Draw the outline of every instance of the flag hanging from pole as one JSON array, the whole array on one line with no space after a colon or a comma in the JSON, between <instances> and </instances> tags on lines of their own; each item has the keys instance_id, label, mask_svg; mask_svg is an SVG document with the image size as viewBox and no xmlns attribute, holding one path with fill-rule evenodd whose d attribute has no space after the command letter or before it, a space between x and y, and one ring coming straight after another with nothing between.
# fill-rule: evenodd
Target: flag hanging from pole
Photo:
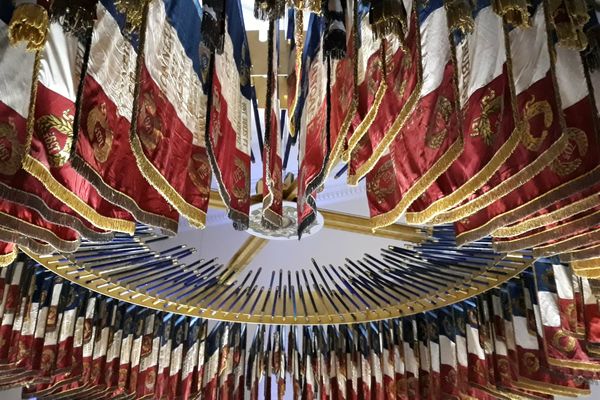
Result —
<instances>
[{"instance_id":1,"label":"flag hanging from pole","mask_svg":"<svg viewBox=\"0 0 600 400\"><path fill-rule=\"evenodd\" d=\"M145 34L144 61L141 67L140 86L137 114L137 124L132 131L131 140L133 153L141 173L181 215L188 219L191 225L200 228L204 227L210 189L211 172L205 146L206 114L206 95L203 88L200 42L201 11L198 4L168 0L149 2L148 21Z\"/></svg>"},{"instance_id":2,"label":"flag hanging from pole","mask_svg":"<svg viewBox=\"0 0 600 400\"><path fill-rule=\"evenodd\" d=\"M278 228L282 226L282 208L283 194L281 144L280 125L280 113L278 80L280 44L279 39L279 20L270 20L268 31L268 46L267 63L268 61L266 104L264 117L265 127L263 157L263 205L262 224L267 227Z\"/></svg>"},{"instance_id":3,"label":"flag hanging from pole","mask_svg":"<svg viewBox=\"0 0 600 400\"><path fill-rule=\"evenodd\" d=\"M325 168L329 154L329 124L327 99L329 91L330 62L323 54L323 37L325 22L323 18L315 14L311 14L305 39L303 54L301 84L301 94L302 100L296 110L296 120L299 125L299 155L298 188L298 232L300 236L316 220L316 192L323 183Z\"/></svg>"},{"instance_id":4,"label":"flag hanging from pole","mask_svg":"<svg viewBox=\"0 0 600 400\"><path fill-rule=\"evenodd\" d=\"M94 25L91 46L80 111L82 132L77 136L71 161L74 168L92 184L104 198L128 211L137 221L162 228L175 234L178 224L178 213L143 176L138 167L130 142L130 133L137 128L139 117L136 106L144 103L140 94L137 69L141 71L148 15L146 6L138 5L141 21L130 21L121 3L110 0L101 0L97 7L97 19Z\"/></svg>"},{"instance_id":5,"label":"flag hanging from pole","mask_svg":"<svg viewBox=\"0 0 600 400\"><path fill-rule=\"evenodd\" d=\"M207 81L210 87L208 114L209 119L206 140L207 149L212 170L218 184L220 194L228 210L229 218L233 221L235 229L244 230L248 227L249 221L250 193L250 144L251 120L250 116L251 104L250 68L251 64L247 39L239 0L228 0L216 8L212 8L210 1L205 4L204 20L208 19L207 14L222 13L214 16L219 21L224 20L223 47L213 54L212 68L209 68L210 77ZM214 7L223 2L215 2Z\"/></svg>"}]
</instances>

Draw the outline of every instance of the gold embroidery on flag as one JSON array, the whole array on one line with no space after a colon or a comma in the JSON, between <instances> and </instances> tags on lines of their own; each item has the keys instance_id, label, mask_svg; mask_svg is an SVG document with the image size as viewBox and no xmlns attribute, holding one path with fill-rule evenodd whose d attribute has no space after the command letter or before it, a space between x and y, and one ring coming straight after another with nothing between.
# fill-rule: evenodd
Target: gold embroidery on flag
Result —
<instances>
[{"instance_id":1,"label":"gold embroidery on flag","mask_svg":"<svg viewBox=\"0 0 600 400\"><path fill-rule=\"evenodd\" d=\"M570 127L566 129L569 142L564 152L555 159L550 166L551 170L560 176L566 176L576 171L582 164L582 158L578 158L572 157L576 147L580 157L582 157L586 155L588 148L588 141L585 132L577 128Z\"/></svg>"},{"instance_id":2,"label":"gold embroidery on flag","mask_svg":"<svg viewBox=\"0 0 600 400\"><path fill-rule=\"evenodd\" d=\"M481 102L482 106L481 114L475 117L471 125L472 131L470 135L472 137L481 137L484 143L490 147L494 141L494 132L499 129L500 121L499 119L493 128L492 126L491 119L492 115L496 115L502 111L503 96L496 96L494 89L488 89L486 93L482 98Z\"/></svg>"},{"instance_id":3,"label":"gold embroidery on flag","mask_svg":"<svg viewBox=\"0 0 600 400\"><path fill-rule=\"evenodd\" d=\"M66 109L63 113L62 117L51 115L44 115L37 120L37 132L45 146L49 157L49 162L51 167L61 167L68 161L71 150L73 138L73 125L74 117L70 114L70 110ZM55 130L66 136L65 145L61 146L53 131Z\"/></svg>"},{"instance_id":4,"label":"gold embroidery on flag","mask_svg":"<svg viewBox=\"0 0 600 400\"><path fill-rule=\"evenodd\" d=\"M111 152L113 140L113 133L108 124L106 103L101 103L93 108L88 115L86 127L86 133L89 139L93 149L94 157L98 163L105 163Z\"/></svg>"},{"instance_id":5,"label":"gold embroidery on flag","mask_svg":"<svg viewBox=\"0 0 600 400\"><path fill-rule=\"evenodd\" d=\"M13 175L20 169L21 163L24 153L24 146L17 141L17 130L13 119L9 118L7 122L0 122L0 169L2 170L2 174L7 175Z\"/></svg>"},{"instance_id":6,"label":"gold embroidery on flag","mask_svg":"<svg viewBox=\"0 0 600 400\"><path fill-rule=\"evenodd\" d=\"M451 102L444 96L438 96L434 112L434 123L428 126L425 138L426 146L432 149L439 149L442 145L448 134L448 124L453 113L453 107Z\"/></svg>"},{"instance_id":7,"label":"gold embroidery on flag","mask_svg":"<svg viewBox=\"0 0 600 400\"><path fill-rule=\"evenodd\" d=\"M554 118L550 104L546 100L540 101L535 101L535 97L533 95L530 100L526 102L524 109L524 113L523 117L525 130L523 132L522 143L524 147L531 151L536 152L538 151L548 135L547 129L551 126ZM543 113L544 129L539 137L534 137L531 133L530 120Z\"/></svg>"}]
</instances>

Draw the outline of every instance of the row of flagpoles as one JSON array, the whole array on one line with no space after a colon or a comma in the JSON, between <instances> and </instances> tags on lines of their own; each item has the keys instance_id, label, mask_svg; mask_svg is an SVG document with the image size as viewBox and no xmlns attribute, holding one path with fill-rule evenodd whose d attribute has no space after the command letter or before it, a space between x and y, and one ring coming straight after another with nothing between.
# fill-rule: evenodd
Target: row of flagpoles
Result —
<instances>
[{"instance_id":1,"label":"row of flagpoles","mask_svg":"<svg viewBox=\"0 0 600 400\"><path fill-rule=\"evenodd\" d=\"M600 369L598 282L575 276L566 265L542 259L518 277L479 296L439 309L402 318L364 324L307 326L255 325L210 321L147 309L105 297L58 277L28 260L21 259L0 271L0 367L0 388L23 386L25 398L102 398L235 399L282 398L287 390L293 399L359 399L368 400L413 399L548 399L555 395L570 396L589 394L589 382L596 379Z\"/></svg>"},{"instance_id":2,"label":"row of flagpoles","mask_svg":"<svg viewBox=\"0 0 600 400\"><path fill-rule=\"evenodd\" d=\"M162 251L156 250L156 242L164 240L166 236L157 236L151 229L141 227L136 230L135 238L119 234L111 244L84 243L75 253L36 258L42 265L66 279L78 282L87 288L124 301L133 301L139 305L179 312L190 316L242 322L307 324L364 322L432 309L481 293L518 274L532 262L531 252L523 252L507 255L494 252L490 240L482 240L456 249L452 228L436 228L431 239L415 247L407 248L392 246L374 254L366 254L360 259L346 259L340 264L323 265L313 258L310 266L297 271L255 269L238 276L215 258L205 259L192 247L186 245L164 246Z\"/></svg>"},{"instance_id":3,"label":"row of flagpoles","mask_svg":"<svg viewBox=\"0 0 600 400\"><path fill-rule=\"evenodd\" d=\"M583 0L527 3L517 0L490 2L388 0L369 4L358 1L298 1L289 9L295 62L289 81L289 124L299 147L298 209L300 233L314 220L317 193L339 160L346 161L349 184L365 179L373 229L393 223L403 214L413 224L454 223L461 244L492 234L498 250L507 251L535 247L539 254L598 248L598 109L598 11ZM16 244L39 254L75 250L81 239L110 240L113 231L133 233L135 220L175 233L180 215L203 228L213 175L235 227L247 229L250 203L251 121L252 98L250 54L239 0L197 2L165 0L107 0L75 3L26 0L14 5L4 1L0 14L1 73L0 112L1 163L0 182L1 251L6 262L13 258ZM256 1L257 16L269 19L267 104L263 148L263 223L273 228L281 224L282 170L278 77L278 21L286 4L275 1ZM304 10L312 11L305 34L303 27Z\"/></svg>"}]
</instances>

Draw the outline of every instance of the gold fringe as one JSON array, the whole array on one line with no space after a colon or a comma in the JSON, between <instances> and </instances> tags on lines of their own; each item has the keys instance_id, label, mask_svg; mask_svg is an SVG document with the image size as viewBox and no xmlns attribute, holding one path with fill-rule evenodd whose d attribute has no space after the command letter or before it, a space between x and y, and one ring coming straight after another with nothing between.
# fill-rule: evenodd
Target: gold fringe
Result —
<instances>
[{"instance_id":1,"label":"gold fringe","mask_svg":"<svg viewBox=\"0 0 600 400\"><path fill-rule=\"evenodd\" d=\"M47 37L49 25L49 19L47 10L40 5L31 3L24 3L15 8L8 27L8 37L11 45L16 46L21 42L26 42L26 49L31 52L36 51L41 51L45 45Z\"/></svg>"},{"instance_id":2,"label":"gold fringe","mask_svg":"<svg viewBox=\"0 0 600 400\"><path fill-rule=\"evenodd\" d=\"M600 255L600 244L595 246L587 247L586 248L559 254L560 261L564 263L569 263L575 261L582 261L591 259L596 258L599 253Z\"/></svg>"},{"instance_id":3,"label":"gold fringe","mask_svg":"<svg viewBox=\"0 0 600 400\"><path fill-rule=\"evenodd\" d=\"M551 256L592 244L597 244L600 240L600 230L597 229L590 232L586 232L576 236L554 243L544 246L534 248L533 253L534 257L547 257Z\"/></svg>"},{"instance_id":4,"label":"gold fringe","mask_svg":"<svg viewBox=\"0 0 600 400\"><path fill-rule=\"evenodd\" d=\"M15 260L18 254L18 246L17 248L16 244L11 252L6 254L0 255L0 267L6 267L13 263Z\"/></svg>"},{"instance_id":5,"label":"gold fringe","mask_svg":"<svg viewBox=\"0 0 600 400\"><path fill-rule=\"evenodd\" d=\"M49 192L87 220L99 229L116 231L126 233L132 235L135 231L135 223L114 218L106 217L100 214L77 196L59 183L46 168L43 164L29 155L26 155L23 164L23 169L40 181Z\"/></svg>"},{"instance_id":6,"label":"gold fringe","mask_svg":"<svg viewBox=\"0 0 600 400\"><path fill-rule=\"evenodd\" d=\"M163 216L142 210L133 199L124 193L120 192L108 185L96 171L84 160L75 154L71 159L71 163L74 169L88 181L89 181L103 198L113 204L131 213L135 219L143 223L159 227L173 233L177 233L177 222L171 220ZM125 221L130 224L133 222Z\"/></svg>"},{"instance_id":7,"label":"gold fringe","mask_svg":"<svg viewBox=\"0 0 600 400\"><path fill-rule=\"evenodd\" d=\"M397 205L391 211L372 217L370 223L372 230L393 224L408 208L418 197L422 195L441 174L445 172L450 164L462 153L463 147L463 141L460 136L427 172L416 182L412 186L406 193Z\"/></svg>"},{"instance_id":8,"label":"gold fringe","mask_svg":"<svg viewBox=\"0 0 600 400\"><path fill-rule=\"evenodd\" d=\"M39 197L33 194L17 189L11 187L1 182L0 183L0 197L17 204L33 209L48 221L55 224L69 227L79 232L83 237L92 241L104 242L111 241L114 237L114 232L101 232L95 231L84 224L80 219L75 216L60 212L51 208Z\"/></svg>"},{"instance_id":9,"label":"gold fringe","mask_svg":"<svg viewBox=\"0 0 600 400\"><path fill-rule=\"evenodd\" d=\"M562 199L571 195L578 190L583 190L596 183L600 177L600 165L593 170L558 187L553 189L539 197L517 207L500 215L496 216L480 227L457 235L457 244L461 245L485 236L506 225L524 218Z\"/></svg>"},{"instance_id":10,"label":"gold fringe","mask_svg":"<svg viewBox=\"0 0 600 400\"><path fill-rule=\"evenodd\" d=\"M594 258L589 260L581 261L575 261L570 264L573 271L577 276L589 278L600 278L600 258Z\"/></svg>"},{"instance_id":11,"label":"gold fringe","mask_svg":"<svg viewBox=\"0 0 600 400\"><path fill-rule=\"evenodd\" d=\"M600 204L600 197L596 194L588 197L567 205L549 213L537 216L514 225L501 228L493 232L492 236L495 238L506 238L518 236L529 231L543 227L547 225L561 221L579 213L586 211Z\"/></svg>"},{"instance_id":12,"label":"gold fringe","mask_svg":"<svg viewBox=\"0 0 600 400\"><path fill-rule=\"evenodd\" d=\"M135 133L130 136L130 142L133 154L134 154L138 168L148 183L158 191L166 201L170 203L180 214L187 218L191 225L202 230L205 227L206 213L202 210L194 206L188 202L175 190L164 176L160 172L146 157L143 151L139 137Z\"/></svg>"},{"instance_id":13,"label":"gold fringe","mask_svg":"<svg viewBox=\"0 0 600 400\"><path fill-rule=\"evenodd\" d=\"M296 137L295 124L295 115L298 104L298 99L301 89L302 61L304 42L303 19L303 13L302 9L295 9L295 31L296 53L295 61L296 65L295 67L296 79L295 96L288 112L289 118L289 128L291 137Z\"/></svg>"},{"instance_id":14,"label":"gold fringe","mask_svg":"<svg viewBox=\"0 0 600 400\"><path fill-rule=\"evenodd\" d=\"M32 246L37 248L32 249L35 253L42 254L49 254L53 252L50 246L57 250L70 253L76 251L80 245L80 240L69 241L60 238L55 233L51 231L5 213L0 211L0 226L18 233L21 239L36 239L51 244L47 247L42 244L36 247L35 241L11 240L13 239L6 240L0 237L0 240L6 241L10 241L19 245L23 245L31 249ZM34 250L42 250L41 252Z\"/></svg>"},{"instance_id":15,"label":"gold fringe","mask_svg":"<svg viewBox=\"0 0 600 400\"><path fill-rule=\"evenodd\" d=\"M22 249L26 249L32 252L40 255L44 255L51 254L55 251L53 247L47 243L44 243L26 236L21 233L2 228L0 226L0 240L13 243ZM0 215L0 221L2 219Z\"/></svg>"},{"instance_id":16,"label":"gold fringe","mask_svg":"<svg viewBox=\"0 0 600 400\"><path fill-rule=\"evenodd\" d=\"M336 142L333 147L325 170L325 181L331 173L333 169L341 159L344 148L344 145L346 137L352 122L356 114L357 110L357 102L354 98L350 107L347 113L341 126Z\"/></svg>"},{"instance_id":17,"label":"gold fringe","mask_svg":"<svg viewBox=\"0 0 600 400\"><path fill-rule=\"evenodd\" d=\"M600 224L600 211L597 211L592 214L550 229L546 229L535 234L522 238L506 241L494 241L494 249L499 252L509 252L529 248L540 245L552 240L557 239L581 230L582 229L588 229Z\"/></svg>"},{"instance_id":18,"label":"gold fringe","mask_svg":"<svg viewBox=\"0 0 600 400\"><path fill-rule=\"evenodd\" d=\"M380 84L375 96L374 101L370 108L366 114L352 134L348 141L348 145L342 154L342 160L346 162L350 162L350 155L358 143L368 131L377 115L382 101L387 89L387 84L384 79Z\"/></svg>"},{"instance_id":19,"label":"gold fringe","mask_svg":"<svg viewBox=\"0 0 600 400\"><path fill-rule=\"evenodd\" d=\"M536 176L557 157L565 150L569 142L567 135L563 133L551 146L528 165L484 194L469 202L456 208L441 214L433 219L433 224L440 224L456 222L469 216L486 207L516 189Z\"/></svg>"}]
</instances>

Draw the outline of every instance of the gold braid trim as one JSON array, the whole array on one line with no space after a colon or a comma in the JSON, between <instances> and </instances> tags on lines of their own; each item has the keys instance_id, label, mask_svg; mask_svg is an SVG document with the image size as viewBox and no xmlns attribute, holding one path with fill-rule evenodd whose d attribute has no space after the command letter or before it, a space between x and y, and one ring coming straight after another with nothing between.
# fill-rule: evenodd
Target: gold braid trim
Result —
<instances>
[{"instance_id":1,"label":"gold braid trim","mask_svg":"<svg viewBox=\"0 0 600 400\"><path fill-rule=\"evenodd\" d=\"M442 224L455 222L467 217L486 207L519 187L529 181L536 176L565 150L569 142L567 134L563 133L552 145L532 162L528 165L484 194L469 202L456 208L441 214L433 219L433 224Z\"/></svg>"},{"instance_id":2,"label":"gold braid trim","mask_svg":"<svg viewBox=\"0 0 600 400\"><path fill-rule=\"evenodd\" d=\"M68 190L58 182L46 168L43 164L29 155L26 155L23 164L23 169L40 181L49 192L91 223L98 228L105 230L111 230L126 233L132 235L135 230L135 223L115 218L106 217L100 214L72 192Z\"/></svg>"},{"instance_id":3,"label":"gold braid trim","mask_svg":"<svg viewBox=\"0 0 600 400\"><path fill-rule=\"evenodd\" d=\"M527 390L549 395L558 395L570 397L574 395L588 395L592 392L588 389L584 389L572 387L567 387L545 382L541 382L533 380L520 376L519 376L517 381L513 381L512 385L518 389Z\"/></svg>"},{"instance_id":4,"label":"gold braid trim","mask_svg":"<svg viewBox=\"0 0 600 400\"><path fill-rule=\"evenodd\" d=\"M549 213L537 216L514 225L501 228L493 232L493 238L507 238L517 236L532 230L540 228L553 223L561 221L579 213L586 211L600 204L600 197L596 194L593 195L570 204Z\"/></svg>"},{"instance_id":5,"label":"gold braid trim","mask_svg":"<svg viewBox=\"0 0 600 400\"><path fill-rule=\"evenodd\" d=\"M38 213L46 220L52 223L72 228L77 231L85 238L91 241L102 242L106 242L111 241L114 237L114 232L102 232L96 231L88 227L76 216L54 210L47 205L44 200L34 194L10 187L4 183L0 182L0 197L17 204L33 209Z\"/></svg>"},{"instance_id":6,"label":"gold braid trim","mask_svg":"<svg viewBox=\"0 0 600 400\"><path fill-rule=\"evenodd\" d=\"M563 253L559 255L561 262L565 263L569 263L575 261L582 261L591 259L596 258L599 253L600 255L600 244L595 246L587 247L582 249L569 252Z\"/></svg>"},{"instance_id":7,"label":"gold braid trim","mask_svg":"<svg viewBox=\"0 0 600 400\"><path fill-rule=\"evenodd\" d=\"M89 181L103 198L109 202L130 212L135 219L143 223L159 227L173 233L177 233L177 222L163 216L146 211L141 209L133 199L126 194L119 191L113 188L105 182L101 176L84 160L76 154L71 157L71 163L74 169L88 181ZM135 223L126 220L127 224L133 224L135 228ZM125 233L133 234L134 229ZM124 223L126 221L116 220Z\"/></svg>"},{"instance_id":8,"label":"gold braid trim","mask_svg":"<svg viewBox=\"0 0 600 400\"><path fill-rule=\"evenodd\" d=\"M13 263L15 260L18 254L18 247L15 245L12 251L9 253L2 255L0 255L0 267L6 267Z\"/></svg>"},{"instance_id":9,"label":"gold braid trim","mask_svg":"<svg viewBox=\"0 0 600 400\"><path fill-rule=\"evenodd\" d=\"M544 246L534 248L533 253L534 257L548 257L585 246L596 244L600 241L600 229L596 229L592 231L583 233L567 239Z\"/></svg>"},{"instance_id":10,"label":"gold braid trim","mask_svg":"<svg viewBox=\"0 0 600 400\"><path fill-rule=\"evenodd\" d=\"M170 204L182 215L187 218L191 225L202 230L205 227L206 213L202 210L194 206L185 200L151 162L146 157L143 151L139 137L135 133L130 136L130 140L132 151L135 156L138 168L148 183L156 189L163 197Z\"/></svg>"},{"instance_id":11,"label":"gold braid trim","mask_svg":"<svg viewBox=\"0 0 600 400\"><path fill-rule=\"evenodd\" d=\"M552 240L566 236L584 229L589 229L600 224L600 211L597 211L592 214L550 229L546 229L540 232L525 237L507 241L494 241L494 249L499 252L509 252L529 248L540 245Z\"/></svg>"},{"instance_id":12,"label":"gold braid trim","mask_svg":"<svg viewBox=\"0 0 600 400\"><path fill-rule=\"evenodd\" d=\"M43 49L47 38L49 23L48 11L43 7L37 4L29 3L25 3L18 6L14 11L8 27L8 35L9 41L12 46L17 46L20 41L26 42L26 49L29 51L39 51Z\"/></svg>"},{"instance_id":13,"label":"gold braid trim","mask_svg":"<svg viewBox=\"0 0 600 400\"><path fill-rule=\"evenodd\" d=\"M302 61L304 41L303 24L303 11L299 8L295 10L295 33L294 31L296 45L295 66L296 79L295 90L295 96L289 110L289 128L291 137L295 137L296 133L295 128L295 115L298 104L298 99L301 89L301 83Z\"/></svg>"},{"instance_id":14,"label":"gold braid trim","mask_svg":"<svg viewBox=\"0 0 600 400\"><path fill-rule=\"evenodd\" d=\"M358 143L368 131L377 115L382 101L387 89L387 84L384 79L380 84L375 96L373 103L365 116L349 138L347 147L342 154L342 161L349 162L351 154Z\"/></svg>"},{"instance_id":15,"label":"gold braid trim","mask_svg":"<svg viewBox=\"0 0 600 400\"><path fill-rule=\"evenodd\" d=\"M498 229L528 216L562 199L571 195L577 191L583 190L596 183L600 177L600 165L593 170L585 174L559 186L542 195L500 215L496 216L480 227L462 233L457 236L457 244L461 245L468 242L481 238L493 232Z\"/></svg>"},{"instance_id":16,"label":"gold braid trim","mask_svg":"<svg viewBox=\"0 0 600 400\"><path fill-rule=\"evenodd\" d=\"M372 217L370 223L372 230L393 224L408 208L412 203L428 189L439 176L445 172L450 164L462 153L463 147L463 141L460 136L427 172L424 173L422 177L413 184L400 201L391 211Z\"/></svg>"},{"instance_id":17,"label":"gold braid trim","mask_svg":"<svg viewBox=\"0 0 600 400\"><path fill-rule=\"evenodd\" d=\"M56 250L70 253L76 251L80 244L80 240L69 241L60 238L53 232L47 229L38 226L0 211L0 226L19 233L22 239L36 239L45 242L51 246L40 244L40 246L35 245L36 241L31 240L24 241L22 240L15 241L14 238L7 240L0 236L0 240L7 241L11 241L19 245L23 244L29 248L33 246L38 254L49 254L53 252L52 246Z\"/></svg>"}]
</instances>

